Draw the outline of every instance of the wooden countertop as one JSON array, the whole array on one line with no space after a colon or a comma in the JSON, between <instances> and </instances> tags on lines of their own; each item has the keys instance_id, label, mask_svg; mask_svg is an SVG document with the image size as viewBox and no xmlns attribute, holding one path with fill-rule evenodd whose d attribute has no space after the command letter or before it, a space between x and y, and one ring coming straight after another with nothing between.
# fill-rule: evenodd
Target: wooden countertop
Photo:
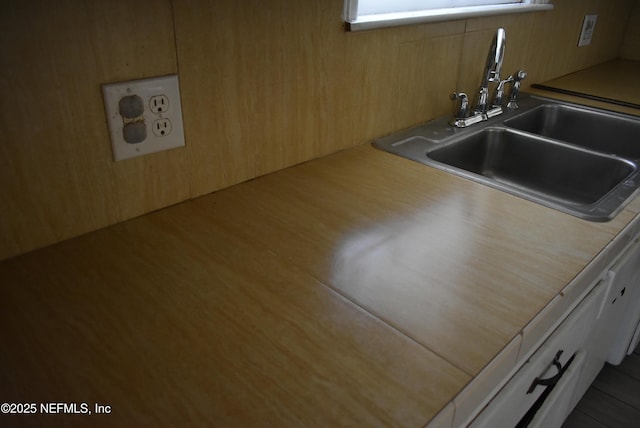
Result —
<instances>
[{"instance_id":1,"label":"wooden countertop","mask_svg":"<svg viewBox=\"0 0 640 428\"><path fill-rule=\"evenodd\" d=\"M114 413L91 421L177 426L188 420L205 425L312 425L421 426L445 405L639 212L640 204L633 203L609 223L590 223L383 152L366 145L332 155L1 263L0 317L3 328L0 362L5 402L94 402L111 405Z\"/></svg>"},{"instance_id":2,"label":"wooden countertop","mask_svg":"<svg viewBox=\"0 0 640 428\"><path fill-rule=\"evenodd\" d=\"M66 423L79 426L113 426L424 426L497 356L640 212L639 197L608 223L587 222L519 198L363 145L256 179L243 184L0 263L0 356L1 402L39 403L50 402L107 404L113 409L110 415L0 415L0 424Z\"/></svg>"},{"instance_id":3,"label":"wooden countertop","mask_svg":"<svg viewBox=\"0 0 640 428\"><path fill-rule=\"evenodd\" d=\"M551 92L553 97L579 103L592 105L596 107L614 110L629 114L640 115L640 68L640 61L616 59L542 83L536 84L528 91L547 95Z\"/></svg>"}]
</instances>

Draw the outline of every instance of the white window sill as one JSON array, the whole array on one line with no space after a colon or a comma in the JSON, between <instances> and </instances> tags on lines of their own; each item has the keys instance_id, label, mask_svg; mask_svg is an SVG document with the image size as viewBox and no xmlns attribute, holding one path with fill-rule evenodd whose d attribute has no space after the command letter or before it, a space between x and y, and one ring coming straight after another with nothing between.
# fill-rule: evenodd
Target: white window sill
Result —
<instances>
[{"instance_id":1,"label":"white window sill","mask_svg":"<svg viewBox=\"0 0 640 428\"><path fill-rule=\"evenodd\" d=\"M348 31L358 31L422 23L448 21L457 20L475 17L526 12L536 12L554 9L552 4L511 4L509 5L478 6L438 9L410 12L369 15L360 16L356 20L346 23Z\"/></svg>"}]
</instances>

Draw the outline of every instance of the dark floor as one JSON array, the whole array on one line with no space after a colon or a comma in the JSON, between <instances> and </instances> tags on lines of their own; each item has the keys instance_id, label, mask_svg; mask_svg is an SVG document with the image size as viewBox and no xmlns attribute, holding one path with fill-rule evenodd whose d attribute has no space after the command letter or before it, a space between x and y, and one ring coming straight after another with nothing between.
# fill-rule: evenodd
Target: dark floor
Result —
<instances>
[{"instance_id":1,"label":"dark floor","mask_svg":"<svg viewBox=\"0 0 640 428\"><path fill-rule=\"evenodd\" d=\"M606 364L594 382L565 422L562 428L640 428L640 345L634 353L626 357L624 361L618 366Z\"/></svg>"}]
</instances>

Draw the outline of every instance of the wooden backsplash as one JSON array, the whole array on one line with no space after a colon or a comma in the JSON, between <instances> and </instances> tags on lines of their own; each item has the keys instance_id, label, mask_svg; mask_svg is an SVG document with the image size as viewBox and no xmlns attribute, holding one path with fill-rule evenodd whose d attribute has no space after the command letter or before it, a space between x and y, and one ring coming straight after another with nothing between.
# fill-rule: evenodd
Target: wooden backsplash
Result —
<instances>
[{"instance_id":1,"label":"wooden backsplash","mask_svg":"<svg viewBox=\"0 0 640 428\"><path fill-rule=\"evenodd\" d=\"M523 67L530 73L526 83L546 80L617 57L623 43L625 24L637 0L555 0L554 11L493 17L354 33L344 32L341 20L342 0L269 0L219 0L59 1L54 7L46 0L6 0L0 12L0 89L0 260L256 177L304 161L334 152L451 112L449 92L476 90L491 37L498 25L507 29L506 74ZM100 88L100 84L176 73L180 76L187 147L113 163ZM591 47L576 47L582 18L587 12L600 14Z\"/></svg>"}]
</instances>

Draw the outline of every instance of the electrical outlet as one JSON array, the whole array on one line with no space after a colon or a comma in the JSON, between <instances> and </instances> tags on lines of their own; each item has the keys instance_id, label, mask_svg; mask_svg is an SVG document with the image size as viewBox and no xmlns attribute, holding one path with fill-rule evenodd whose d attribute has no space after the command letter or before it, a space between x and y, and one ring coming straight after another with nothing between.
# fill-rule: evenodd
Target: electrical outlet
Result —
<instances>
[{"instance_id":1,"label":"electrical outlet","mask_svg":"<svg viewBox=\"0 0 640 428\"><path fill-rule=\"evenodd\" d=\"M154 96L150 98L149 103L150 110L155 114L160 114L160 113L168 111L169 107L169 99L165 94Z\"/></svg>"},{"instance_id":2,"label":"electrical outlet","mask_svg":"<svg viewBox=\"0 0 640 428\"><path fill-rule=\"evenodd\" d=\"M160 77L108 84L102 85L103 96L113 151L113 157L116 161L183 146L185 145L179 88L178 75Z\"/></svg>"},{"instance_id":3,"label":"electrical outlet","mask_svg":"<svg viewBox=\"0 0 640 428\"><path fill-rule=\"evenodd\" d=\"M154 122L152 126L152 130L154 134L158 137L165 137L171 134L172 128L172 124L170 120L166 118L162 118L164 119L159 119Z\"/></svg>"},{"instance_id":4,"label":"electrical outlet","mask_svg":"<svg viewBox=\"0 0 640 428\"><path fill-rule=\"evenodd\" d=\"M598 15L596 13L591 15L585 15L584 18L582 27L579 39L578 46L579 47L590 45Z\"/></svg>"}]
</instances>

